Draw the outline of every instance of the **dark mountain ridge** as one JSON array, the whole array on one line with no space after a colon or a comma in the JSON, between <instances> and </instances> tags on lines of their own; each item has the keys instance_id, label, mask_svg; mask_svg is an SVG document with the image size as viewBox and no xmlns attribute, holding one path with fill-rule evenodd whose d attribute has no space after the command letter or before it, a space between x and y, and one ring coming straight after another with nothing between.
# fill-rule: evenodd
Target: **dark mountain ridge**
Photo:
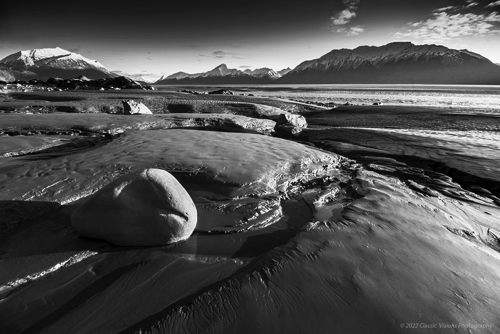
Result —
<instances>
[{"instance_id":1,"label":"dark mountain ridge","mask_svg":"<svg viewBox=\"0 0 500 334\"><path fill-rule=\"evenodd\" d=\"M437 45L415 45L409 42L395 42L380 47L368 46L361 46L352 50L348 49L333 50L320 58L303 62L284 76L275 83L306 84L436 84L500 84L500 66L494 64L485 57L467 50L456 50Z\"/></svg>"}]
</instances>

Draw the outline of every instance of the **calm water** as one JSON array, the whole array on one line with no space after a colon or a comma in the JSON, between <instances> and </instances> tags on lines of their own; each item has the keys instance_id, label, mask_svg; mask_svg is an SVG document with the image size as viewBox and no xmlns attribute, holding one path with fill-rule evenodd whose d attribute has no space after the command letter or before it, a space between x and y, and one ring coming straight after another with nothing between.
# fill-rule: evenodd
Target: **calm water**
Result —
<instances>
[{"instance_id":1,"label":"calm water","mask_svg":"<svg viewBox=\"0 0 500 334\"><path fill-rule=\"evenodd\" d=\"M316 102L331 102L341 104L348 102L355 104L371 104L378 102L389 105L425 106L430 107L475 112L500 113L500 86L458 85L278 85L225 85L216 88L226 88L236 91L251 93L259 96L308 100ZM214 86L200 86L189 86L190 89L203 91L208 90L215 90ZM174 86L159 86L159 90L173 90Z\"/></svg>"}]
</instances>

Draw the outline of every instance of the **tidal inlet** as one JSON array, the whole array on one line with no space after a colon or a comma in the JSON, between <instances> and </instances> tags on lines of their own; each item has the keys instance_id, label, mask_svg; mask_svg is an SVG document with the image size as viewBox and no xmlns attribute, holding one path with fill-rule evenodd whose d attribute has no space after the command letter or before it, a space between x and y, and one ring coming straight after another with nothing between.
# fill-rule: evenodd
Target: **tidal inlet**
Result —
<instances>
[{"instance_id":1,"label":"tidal inlet","mask_svg":"<svg viewBox=\"0 0 500 334\"><path fill-rule=\"evenodd\" d=\"M3 7L0 57L0 333L418 333L500 333L500 58L495 46L500 44L500 1L408 1L401 5L387 0L372 2L361 0L298 2L205 3L200 1L162 4L150 0L132 7L92 1L78 9L28 0Z\"/></svg>"}]
</instances>

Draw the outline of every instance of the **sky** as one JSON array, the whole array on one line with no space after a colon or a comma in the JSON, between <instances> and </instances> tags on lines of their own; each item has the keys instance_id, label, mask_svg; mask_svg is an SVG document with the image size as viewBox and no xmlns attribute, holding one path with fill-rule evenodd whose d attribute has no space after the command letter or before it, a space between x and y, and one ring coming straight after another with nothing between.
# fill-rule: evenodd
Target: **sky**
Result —
<instances>
[{"instance_id":1,"label":"sky","mask_svg":"<svg viewBox=\"0 0 500 334\"><path fill-rule=\"evenodd\" d=\"M278 70L288 67L293 68L305 60L318 58L334 49L353 48L363 45L379 46L396 41L409 41L415 44L439 44L455 49L466 49L480 54L496 63L500 63L500 0L306 0L200 1L185 1L143 0L132 2L96 0L51 1L25 0L3 2L0 14L0 59L20 50L49 47L59 47L99 61L110 70L122 74L151 80L180 71L191 73L205 72L223 63L230 68L251 69L266 67Z\"/></svg>"}]
</instances>

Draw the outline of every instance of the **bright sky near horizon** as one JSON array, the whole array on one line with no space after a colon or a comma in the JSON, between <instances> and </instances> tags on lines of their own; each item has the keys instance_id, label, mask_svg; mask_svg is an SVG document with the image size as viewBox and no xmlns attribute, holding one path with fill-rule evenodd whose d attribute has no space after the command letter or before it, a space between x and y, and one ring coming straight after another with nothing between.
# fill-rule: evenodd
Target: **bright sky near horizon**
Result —
<instances>
[{"instance_id":1,"label":"bright sky near horizon","mask_svg":"<svg viewBox=\"0 0 500 334\"><path fill-rule=\"evenodd\" d=\"M267 1L257 0L244 2L231 0L207 1L174 1L144 0L133 3L118 1L75 0L70 2L25 0L3 3L0 14L0 59L20 50L57 46L99 61L110 70L151 80L180 71L191 73L207 71L224 62L231 68L251 68L268 67L278 70L288 67L293 68L303 61L317 58L334 49L353 48L363 45L382 45L395 41L409 41L415 44L439 44L456 49L466 49L480 54L496 63L500 63L500 0L361 0Z\"/></svg>"}]
</instances>

